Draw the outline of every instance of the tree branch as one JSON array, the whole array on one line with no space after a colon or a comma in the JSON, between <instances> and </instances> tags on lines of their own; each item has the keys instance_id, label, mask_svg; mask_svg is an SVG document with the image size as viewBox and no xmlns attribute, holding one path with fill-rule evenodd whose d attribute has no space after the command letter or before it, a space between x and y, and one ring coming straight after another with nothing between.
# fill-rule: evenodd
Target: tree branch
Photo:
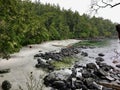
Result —
<instances>
[{"instance_id":1,"label":"tree branch","mask_svg":"<svg viewBox=\"0 0 120 90\"><path fill-rule=\"evenodd\" d=\"M94 12L97 13L100 8L105 8L110 6L112 8L117 6L120 5L120 2L119 2L115 4L111 4L108 2L110 1L106 2L103 0L91 0L91 2L90 13ZM99 4L102 3L102 5ZM112 1L111 0L111 2L112 2Z\"/></svg>"}]
</instances>

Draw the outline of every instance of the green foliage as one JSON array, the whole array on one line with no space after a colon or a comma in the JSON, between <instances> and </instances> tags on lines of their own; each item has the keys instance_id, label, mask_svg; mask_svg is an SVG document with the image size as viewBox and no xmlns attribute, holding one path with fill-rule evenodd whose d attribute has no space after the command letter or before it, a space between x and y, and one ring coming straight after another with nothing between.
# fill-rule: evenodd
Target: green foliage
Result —
<instances>
[{"instance_id":1,"label":"green foliage","mask_svg":"<svg viewBox=\"0 0 120 90\"><path fill-rule=\"evenodd\" d=\"M50 64L56 68L54 69L58 69L72 67L70 66L74 64L73 63L77 60L73 57L64 57L66 58L62 58L64 59L60 61L54 61Z\"/></svg>"},{"instance_id":2,"label":"green foliage","mask_svg":"<svg viewBox=\"0 0 120 90\"><path fill-rule=\"evenodd\" d=\"M73 12L71 9L67 10L63 9L61 10L59 6L59 5L41 4L41 2L35 1L37 2L33 3L29 0L0 0L0 56L2 55L6 55L19 51L22 46L30 44L39 43L50 40L55 40L73 38L91 38L106 37L110 37L116 35L114 24L110 21L109 20L105 20L102 18L98 18L94 17L90 18L90 17L84 14L81 17L77 11Z\"/></svg>"},{"instance_id":3,"label":"green foliage","mask_svg":"<svg viewBox=\"0 0 120 90\"><path fill-rule=\"evenodd\" d=\"M99 47L103 46L107 45L107 43L108 45L107 40L85 40L81 41L73 45L74 47L81 46L101 46Z\"/></svg>"}]
</instances>

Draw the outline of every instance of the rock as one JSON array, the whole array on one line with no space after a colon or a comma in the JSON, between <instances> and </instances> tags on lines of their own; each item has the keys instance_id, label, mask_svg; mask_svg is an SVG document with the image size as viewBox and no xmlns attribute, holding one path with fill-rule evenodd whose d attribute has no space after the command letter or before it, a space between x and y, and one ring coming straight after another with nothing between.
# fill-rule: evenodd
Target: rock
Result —
<instances>
[{"instance_id":1,"label":"rock","mask_svg":"<svg viewBox=\"0 0 120 90\"><path fill-rule=\"evenodd\" d=\"M101 63L100 62L99 67L105 71L110 71L110 70L115 68L110 65L105 64L107 63Z\"/></svg>"},{"instance_id":2,"label":"rock","mask_svg":"<svg viewBox=\"0 0 120 90\"><path fill-rule=\"evenodd\" d=\"M89 55L88 54L87 52L82 52L81 55L85 57Z\"/></svg>"},{"instance_id":3,"label":"rock","mask_svg":"<svg viewBox=\"0 0 120 90\"><path fill-rule=\"evenodd\" d=\"M0 74L7 73L11 72L10 71L10 69L2 69L1 71L0 69Z\"/></svg>"},{"instance_id":4,"label":"rock","mask_svg":"<svg viewBox=\"0 0 120 90\"><path fill-rule=\"evenodd\" d=\"M76 77L77 73L77 70L74 68L72 68L72 72L71 76L74 77Z\"/></svg>"},{"instance_id":5,"label":"rock","mask_svg":"<svg viewBox=\"0 0 120 90\"><path fill-rule=\"evenodd\" d=\"M111 63L117 64L115 63L120 63L116 60L112 60L114 61Z\"/></svg>"},{"instance_id":6,"label":"rock","mask_svg":"<svg viewBox=\"0 0 120 90\"><path fill-rule=\"evenodd\" d=\"M52 83L52 87L57 89L62 90L66 88L66 85L64 81L58 80L60 81L55 81Z\"/></svg>"},{"instance_id":7,"label":"rock","mask_svg":"<svg viewBox=\"0 0 120 90\"><path fill-rule=\"evenodd\" d=\"M2 89L5 90L10 90L10 89L12 86L10 82L6 80L2 82Z\"/></svg>"},{"instance_id":8,"label":"rock","mask_svg":"<svg viewBox=\"0 0 120 90\"><path fill-rule=\"evenodd\" d=\"M33 58L40 57L44 54L40 53L33 56L35 57Z\"/></svg>"},{"instance_id":9,"label":"rock","mask_svg":"<svg viewBox=\"0 0 120 90\"><path fill-rule=\"evenodd\" d=\"M82 73L82 77L87 78L91 77L91 73L86 70L85 69Z\"/></svg>"},{"instance_id":10,"label":"rock","mask_svg":"<svg viewBox=\"0 0 120 90\"><path fill-rule=\"evenodd\" d=\"M48 74L44 79L44 83L46 86L51 85L52 85L54 81L59 81L59 80L63 81L67 81L67 80L70 76L71 74L62 70L60 71L54 71Z\"/></svg>"},{"instance_id":11,"label":"rock","mask_svg":"<svg viewBox=\"0 0 120 90\"><path fill-rule=\"evenodd\" d=\"M118 65L115 66L119 68L120 68L120 64Z\"/></svg>"},{"instance_id":12,"label":"rock","mask_svg":"<svg viewBox=\"0 0 120 90\"><path fill-rule=\"evenodd\" d=\"M99 70L95 70L94 73L94 74L100 78L105 78L105 76L107 76L109 74L102 69L97 69Z\"/></svg>"},{"instance_id":13,"label":"rock","mask_svg":"<svg viewBox=\"0 0 120 90\"><path fill-rule=\"evenodd\" d=\"M90 90L86 87L88 86L82 85L82 90Z\"/></svg>"},{"instance_id":14,"label":"rock","mask_svg":"<svg viewBox=\"0 0 120 90\"><path fill-rule=\"evenodd\" d=\"M76 89L81 89L82 87L82 85L84 85L82 81L81 80L77 80L76 79L75 84Z\"/></svg>"},{"instance_id":15,"label":"rock","mask_svg":"<svg viewBox=\"0 0 120 90\"><path fill-rule=\"evenodd\" d=\"M114 78L110 76L105 76L106 79L110 81L115 81L115 78Z\"/></svg>"},{"instance_id":16,"label":"rock","mask_svg":"<svg viewBox=\"0 0 120 90\"><path fill-rule=\"evenodd\" d=\"M98 56L102 56L100 57L106 56L102 53L99 53Z\"/></svg>"},{"instance_id":17,"label":"rock","mask_svg":"<svg viewBox=\"0 0 120 90\"><path fill-rule=\"evenodd\" d=\"M55 67L54 69L54 66L48 65L47 69L50 71L54 71Z\"/></svg>"},{"instance_id":18,"label":"rock","mask_svg":"<svg viewBox=\"0 0 120 90\"><path fill-rule=\"evenodd\" d=\"M98 57L94 59L96 59L96 64L98 65L105 60L101 57Z\"/></svg>"},{"instance_id":19,"label":"rock","mask_svg":"<svg viewBox=\"0 0 120 90\"><path fill-rule=\"evenodd\" d=\"M93 63L88 63L87 65L86 63L86 68L89 69L91 69L96 70L97 68L97 66Z\"/></svg>"},{"instance_id":20,"label":"rock","mask_svg":"<svg viewBox=\"0 0 120 90\"><path fill-rule=\"evenodd\" d=\"M38 62L39 63L34 66L37 68L46 68L50 65L49 64L45 62L40 59L37 59Z\"/></svg>"}]
</instances>

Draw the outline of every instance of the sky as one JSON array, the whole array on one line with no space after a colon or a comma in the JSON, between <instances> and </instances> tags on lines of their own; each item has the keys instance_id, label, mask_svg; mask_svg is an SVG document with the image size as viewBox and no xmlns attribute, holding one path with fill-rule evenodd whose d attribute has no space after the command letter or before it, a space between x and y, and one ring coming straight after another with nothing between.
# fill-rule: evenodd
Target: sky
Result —
<instances>
[{"instance_id":1,"label":"sky","mask_svg":"<svg viewBox=\"0 0 120 90\"><path fill-rule=\"evenodd\" d=\"M89 14L90 10L89 9L91 2L91 0L40 0L40 2L45 4L46 3L54 4L57 5L58 4L62 9L64 6L64 9L71 9L73 11L78 11L80 15L85 14L83 13L88 14ZM117 6L113 8L109 7L103 9L99 9L98 13L95 14L96 17L103 17L101 18L112 20L110 21L120 23L120 5ZM120 0L112 0L115 1L111 3L113 4L119 2L120 2Z\"/></svg>"}]
</instances>

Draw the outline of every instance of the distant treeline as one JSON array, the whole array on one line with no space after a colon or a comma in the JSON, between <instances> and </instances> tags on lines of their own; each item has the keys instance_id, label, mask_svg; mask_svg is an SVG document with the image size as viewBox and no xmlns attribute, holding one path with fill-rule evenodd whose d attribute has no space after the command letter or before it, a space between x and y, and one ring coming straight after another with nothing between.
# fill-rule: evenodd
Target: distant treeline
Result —
<instances>
[{"instance_id":1,"label":"distant treeline","mask_svg":"<svg viewBox=\"0 0 120 90\"><path fill-rule=\"evenodd\" d=\"M114 36L116 32L115 33L114 23L108 20L104 20L103 18L98 18L94 17L90 18L89 16L84 14L84 15L81 16L77 11L73 12L71 9L67 10L63 9L60 9L59 5L55 5L45 4L45 5L40 2L36 2L32 3L31 1L27 0L0 0L0 56L3 55L7 55L14 52L19 51L21 47L30 44L39 43L50 40L56 40L72 38L90 38L109 37Z\"/></svg>"}]
</instances>

